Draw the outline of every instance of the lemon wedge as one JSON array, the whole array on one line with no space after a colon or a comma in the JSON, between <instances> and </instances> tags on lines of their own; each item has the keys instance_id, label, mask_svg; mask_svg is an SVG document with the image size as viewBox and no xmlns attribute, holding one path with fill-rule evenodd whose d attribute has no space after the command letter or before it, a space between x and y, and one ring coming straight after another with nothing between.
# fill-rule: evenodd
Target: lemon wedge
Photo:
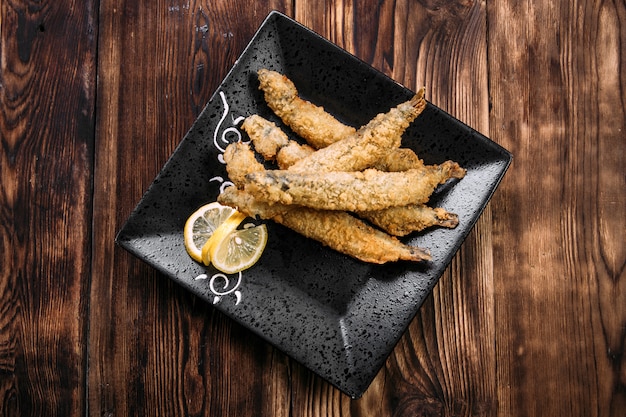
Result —
<instances>
[{"instance_id":1,"label":"lemon wedge","mask_svg":"<svg viewBox=\"0 0 626 417\"><path fill-rule=\"evenodd\" d=\"M202 262L202 249L206 243L211 237L217 228L238 211L233 208L222 205L216 202L211 203L204 205L191 214L187 220L184 227L184 242L186 250L193 259L198 262Z\"/></svg>"},{"instance_id":2,"label":"lemon wedge","mask_svg":"<svg viewBox=\"0 0 626 417\"><path fill-rule=\"evenodd\" d=\"M210 247L210 254L211 262L216 269L228 274L237 273L250 267L258 261L264 251L268 238L267 229L265 224L245 228L232 231L225 235L223 239L217 240Z\"/></svg>"}]
</instances>

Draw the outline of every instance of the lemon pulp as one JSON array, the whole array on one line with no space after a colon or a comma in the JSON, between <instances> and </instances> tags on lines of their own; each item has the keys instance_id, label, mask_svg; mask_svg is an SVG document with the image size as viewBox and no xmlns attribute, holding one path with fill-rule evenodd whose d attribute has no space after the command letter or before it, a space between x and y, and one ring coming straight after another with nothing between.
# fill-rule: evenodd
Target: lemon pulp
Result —
<instances>
[{"instance_id":1,"label":"lemon pulp","mask_svg":"<svg viewBox=\"0 0 626 417\"><path fill-rule=\"evenodd\" d=\"M267 229L265 224L255 226L233 231L224 238L211 246L211 262L215 268L225 273L236 273L246 269L255 264L261 256L267 242Z\"/></svg>"},{"instance_id":2,"label":"lemon pulp","mask_svg":"<svg viewBox=\"0 0 626 417\"><path fill-rule=\"evenodd\" d=\"M189 216L184 227L184 242L186 250L192 258L198 262L202 262L202 248L213 234L216 229L237 211L233 208L214 202L202 206Z\"/></svg>"},{"instance_id":3,"label":"lemon pulp","mask_svg":"<svg viewBox=\"0 0 626 417\"><path fill-rule=\"evenodd\" d=\"M255 226L251 224L242 229L236 229L246 218L244 214L237 211L236 209L214 202L205 205L196 210L187 220L184 229L184 241L186 250L193 259L206 265L212 265L221 272L230 274L239 272L252 266L258 261L267 243L267 227L263 224Z\"/></svg>"},{"instance_id":4,"label":"lemon pulp","mask_svg":"<svg viewBox=\"0 0 626 417\"><path fill-rule=\"evenodd\" d=\"M203 246L201 251L202 261L206 266L210 265L213 254L211 249L217 244L228 237L239 225L246 217L245 215L235 210L235 212L215 229L213 233Z\"/></svg>"}]
</instances>

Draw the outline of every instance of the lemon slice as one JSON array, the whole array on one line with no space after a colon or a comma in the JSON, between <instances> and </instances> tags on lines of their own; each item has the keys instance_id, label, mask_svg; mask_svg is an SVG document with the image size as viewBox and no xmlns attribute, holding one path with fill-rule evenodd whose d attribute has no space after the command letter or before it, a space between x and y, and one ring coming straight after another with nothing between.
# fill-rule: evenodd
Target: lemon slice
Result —
<instances>
[{"instance_id":1,"label":"lemon slice","mask_svg":"<svg viewBox=\"0 0 626 417\"><path fill-rule=\"evenodd\" d=\"M256 226L235 230L225 235L223 239L217 240L210 247L210 254L211 262L216 269L228 274L237 273L250 267L258 261L266 245L268 236L265 223Z\"/></svg>"},{"instance_id":2,"label":"lemon slice","mask_svg":"<svg viewBox=\"0 0 626 417\"><path fill-rule=\"evenodd\" d=\"M235 213L238 212L233 208L222 205L216 202L212 202L201 207L191 214L187 220L184 227L184 241L185 247L190 256L198 262L202 262L202 248L213 234L215 230Z\"/></svg>"},{"instance_id":3,"label":"lemon slice","mask_svg":"<svg viewBox=\"0 0 626 417\"><path fill-rule=\"evenodd\" d=\"M201 261L207 266L211 264L212 253L212 249L215 245L228 237L232 232L236 230L239 225L246 217L245 215L237 211L236 211L216 228L210 237L203 246L201 250Z\"/></svg>"}]
</instances>

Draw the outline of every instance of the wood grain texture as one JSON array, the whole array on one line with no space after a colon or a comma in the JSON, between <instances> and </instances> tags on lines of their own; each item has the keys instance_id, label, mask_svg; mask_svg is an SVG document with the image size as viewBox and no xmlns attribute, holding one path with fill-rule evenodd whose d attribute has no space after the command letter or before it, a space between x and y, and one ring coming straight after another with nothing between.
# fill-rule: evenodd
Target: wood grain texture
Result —
<instances>
[{"instance_id":1,"label":"wood grain texture","mask_svg":"<svg viewBox=\"0 0 626 417\"><path fill-rule=\"evenodd\" d=\"M626 340L625 247L624 118L625 59L624 52L626 13L623 2L574 1L559 3L503 1L489 5L490 88L492 99L492 137L515 153L515 162L494 201L494 257L504 261L495 263L499 411L500 415L561 415L622 416L626 403L624 344Z\"/></svg>"},{"instance_id":2,"label":"wood grain texture","mask_svg":"<svg viewBox=\"0 0 626 417\"><path fill-rule=\"evenodd\" d=\"M94 193L94 254L92 266L91 305L89 344L89 412L95 415L245 415L248 410L266 410L265 415L285 415L289 407L277 392L285 392L285 365L269 347L253 348L260 343L218 313L113 244L116 233L191 125L271 8L289 10L288 6L276 1L261 5L238 1L230 2L172 1L138 2L108 1L101 4L100 17L98 108ZM274 388L271 395L251 394L263 384Z\"/></svg>"},{"instance_id":3,"label":"wood grain texture","mask_svg":"<svg viewBox=\"0 0 626 417\"><path fill-rule=\"evenodd\" d=\"M84 1L68 11L65 4L53 1L2 1L0 8L0 262L0 415L29 415L76 416L84 413L86 348L85 339L88 307L91 201L90 193L93 157L96 29L92 1Z\"/></svg>"},{"instance_id":4,"label":"wood grain texture","mask_svg":"<svg viewBox=\"0 0 626 417\"><path fill-rule=\"evenodd\" d=\"M271 0L262 2L197 0L140 1L2 0L0 8L0 415L23 416L354 416L569 416L618 417L626 407L626 174L626 53L626 5L622 0L496 1L460 0ZM512 151L514 162L484 214L362 398L355 401L113 244L114 236L270 10L274 8L288 14L413 90L426 85L427 99Z\"/></svg>"}]
</instances>

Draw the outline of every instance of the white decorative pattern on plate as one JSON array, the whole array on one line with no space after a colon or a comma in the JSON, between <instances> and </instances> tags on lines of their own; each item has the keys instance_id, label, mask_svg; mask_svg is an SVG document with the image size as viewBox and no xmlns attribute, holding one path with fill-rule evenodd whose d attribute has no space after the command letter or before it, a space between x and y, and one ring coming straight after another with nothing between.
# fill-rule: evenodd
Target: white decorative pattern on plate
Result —
<instances>
[{"instance_id":1,"label":"white decorative pattern on plate","mask_svg":"<svg viewBox=\"0 0 626 417\"><path fill-rule=\"evenodd\" d=\"M242 272L237 272L238 277L236 282L230 289L231 280L228 276L222 273L218 273L211 276L209 283L209 287L214 296L213 300L213 304L217 304L221 299L223 297L227 295L232 294L236 297L236 301L235 305L238 305L240 303L242 296L241 291L237 290L242 281ZM222 280L224 283L223 290L221 291L217 290L215 286L216 280ZM209 279L209 276L206 274L200 274L194 279L199 280Z\"/></svg>"},{"instance_id":2,"label":"white decorative pattern on plate","mask_svg":"<svg viewBox=\"0 0 626 417\"><path fill-rule=\"evenodd\" d=\"M236 126L246 118L242 116L236 117L230 113L230 109L224 92L220 91L219 93L224 109L223 113L213 133L213 141L216 147L220 152L217 159L220 163L225 164L223 154L227 146L231 143L242 141L242 134ZM213 296L213 304L219 303L223 297L232 294L236 299L235 306L241 302L242 294L238 288L242 282L242 274L240 271L236 281L233 280L223 273L216 273L210 277L204 273L197 276L194 280L200 280L209 279L209 288ZM232 186L235 184L220 176L216 176L209 179L209 182L215 182L219 184L220 194L227 186ZM222 129L224 123L230 114L231 125ZM220 291L216 287L216 282L223 282L223 287ZM235 282L231 285L232 281Z\"/></svg>"}]
</instances>

